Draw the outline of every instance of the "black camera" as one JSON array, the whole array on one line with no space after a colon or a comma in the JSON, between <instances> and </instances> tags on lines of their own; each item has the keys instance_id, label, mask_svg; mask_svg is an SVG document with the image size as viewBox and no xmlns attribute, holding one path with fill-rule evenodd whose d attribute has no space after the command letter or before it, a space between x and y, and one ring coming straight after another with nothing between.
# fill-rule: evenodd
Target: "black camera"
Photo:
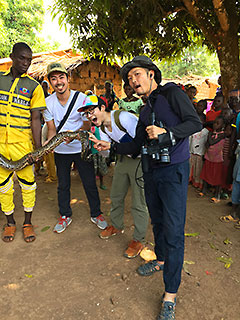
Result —
<instances>
[{"instance_id":1,"label":"black camera","mask_svg":"<svg viewBox=\"0 0 240 320\"><path fill-rule=\"evenodd\" d=\"M173 132L167 132L159 135L157 140L147 140L146 144L142 146L141 152L142 166L143 172L146 173L149 171L149 166L150 162L152 163L157 162L155 163L169 164L171 160L170 157L169 151L169 147L176 145L176 141L172 133ZM151 123L155 125L155 114L153 111L151 114ZM162 128L164 128L163 123L159 122L158 126Z\"/></svg>"}]
</instances>

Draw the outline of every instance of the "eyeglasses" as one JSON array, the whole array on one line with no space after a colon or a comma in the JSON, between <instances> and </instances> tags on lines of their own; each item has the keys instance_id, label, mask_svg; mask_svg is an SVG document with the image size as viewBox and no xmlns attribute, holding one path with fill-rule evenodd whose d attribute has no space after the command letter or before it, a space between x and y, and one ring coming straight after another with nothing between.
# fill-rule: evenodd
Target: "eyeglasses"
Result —
<instances>
[{"instance_id":1,"label":"eyeglasses","mask_svg":"<svg viewBox=\"0 0 240 320\"><path fill-rule=\"evenodd\" d=\"M83 115L87 117L93 114L94 114L95 110L97 106L94 106L94 107L83 113Z\"/></svg>"}]
</instances>

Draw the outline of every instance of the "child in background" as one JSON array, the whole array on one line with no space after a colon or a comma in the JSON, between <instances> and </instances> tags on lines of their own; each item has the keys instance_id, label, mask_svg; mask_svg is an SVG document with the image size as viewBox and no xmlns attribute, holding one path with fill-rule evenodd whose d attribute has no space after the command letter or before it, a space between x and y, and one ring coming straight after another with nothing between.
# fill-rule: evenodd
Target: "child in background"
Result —
<instances>
[{"instance_id":1,"label":"child in background","mask_svg":"<svg viewBox=\"0 0 240 320\"><path fill-rule=\"evenodd\" d=\"M229 123L234 121L233 112L231 108L227 107L226 107L224 108L223 108L220 115L224 118L226 122L230 122Z\"/></svg>"},{"instance_id":2,"label":"child in background","mask_svg":"<svg viewBox=\"0 0 240 320\"><path fill-rule=\"evenodd\" d=\"M240 102L238 97L236 96L230 96L228 102L229 105L235 115L239 113L240 109Z\"/></svg>"},{"instance_id":3,"label":"child in background","mask_svg":"<svg viewBox=\"0 0 240 320\"><path fill-rule=\"evenodd\" d=\"M202 192L198 193L201 197L206 194L207 188L207 184L209 184L216 187L214 197L211 198L211 202L216 203L220 202L220 197L221 187L224 183L222 174L223 168L223 148L225 140L224 129L225 124L224 119L221 115L214 120L213 125L213 132L209 132L206 145L206 152L204 157L205 159L202 171L200 177L203 181L203 187Z\"/></svg>"},{"instance_id":4,"label":"child in background","mask_svg":"<svg viewBox=\"0 0 240 320\"><path fill-rule=\"evenodd\" d=\"M113 84L110 80L106 80L108 81L105 81L105 92L101 97L106 103L108 110L113 110L115 106L113 105L116 103L118 104L119 99L116 95L113 89Z\"/></svg>"},{"instance_id":5,"label":"child in background","mask_svg":"<svg viewBox=\"0 0 240 320\"><path fill-rule=\"evenodd\" d=\"M228 193L231 191L231 184L228 183L228 174L230 162L230 148L231 150L230 140L232 133L233 128L231 125L231 123L227 123L225 127L224 133L225 135L225 139L223 147L223 170L222 172L223 178L222 193L221 198L225 199L229 199Z\"/></svg>"},{"instance_id":6,"label":"child in background","mask_svg":"<svg viewBox=\"0 0 240 320\"><path fill-rule=\"evenodd\" d=\"M222 94L218 93L215 97L212 105L212 109L206 113L206 126L209 131L212 131L213 129L213 123L216 118L221 115L222 109L224 109L224 98Z\"/></svg>"},{"instance_id":7,"label":"child in background","mask_svg":"<svg viewBox=\"0 0 240 320\"><path fill-rule=\"evenodd\" d=\"M126 97L120 100L119 99L118 105L119 103L119 109L123 109L123 110L131 112L135 114L139 115L141 107L142 107L144 103L143 102L141 98L138 98L133 95L135 91L133 89L131 86L125 83L123 87L126 95Z\"/></svg>"},{"instance_id":8,"label":"child in background","mask_svg":"<svg viewBox=\"0 0 240 320\"><path fill-rule=\"evenodd\" d=\"M103 176L106 175L108 170L105 158L104 159L92 145L91 152L93 155L93 160L96 177L96 178L99 177L100 181L100 187L102 190L106 190L107 189L103 182ZM99 130L100 129L95 126L91 126L91 127L90 131L95 135L97 139L100 139L100 135ZM92 90L86 90L85 93L88 96L93 95L93 94Z\"/></svg>"},{"instance_id":9,"label":"child in background","mask_svg":"<svg viewBox=\"0 0 240 320\"><path fill-rule=\"evenodd\" d=\"M237 140L238 144L238 146L236 150L236 155L237 159L234 167L233 174L233 179L232 198L232 208L231 215L236 219L239 221L235 224L235 228L240 229L240 210L239 212L240 206L240 140ZM235 212L234 210L235 208Z\"/></svg>"},{"instance_id":10,"label":"child in background","mask_svg":"<svg viewBox=\"0 0 240 320\"><path fill-rule=\"evenodd\" d=\"M224 142L229 144L228 153L227 158L228 156L228 167L226 180L226 184L228 185L232 184L233 178L232 179L233 169L234 165L236 161L236 157L235 152L237 145L237 132L235 122L234 114L232 110L228 107L222 110L221 114L224 118L226 123L227 123L225 130L225 135L226 141ZM222 198L227 198L224 194Z\"/></svg>"},{"instance_id":11,"label":"child in background","mask_svg":"<svg viewBox=\"0 0 240 320\"><path fill-rule=\"evenodd\" d=\"M204 127L201 131L194 134L189 138L190 150L190 176L189 181L194 187L199 189L202 190L203 186L203 181L200 177L203 165L203 158L206 149L205 146L207 140L208 134L209 131L205 128ZM205 120L205 116L203 112L206 109L207 105L207 101L205 100L201 100L197 103L196 108L196 110L203 124Z\"/></svg>"},{"instance_id":12,"label":"child in background","mask_svg":"<svg viewBox=\"0 0 240 320\"><path fill-rule=\"evenodd\" d=\"M198 115L199 115L199 117L202 123L204 124L206 120L206 114L205 116L204 112L207 108L207 100L199 100L195 107Z\"/></svg>"},{"instance_id":13,"label":"child in background","mask_svg":"<svg viewBox=\"0 0 240 320\"><path fill-rule=\"evenodd\" d=\"M103 176L106 175L108 170L107 167L106 161L104 157L100 155L98 151L93 147L91 148L91 152L93 155L93 160L96 177L99 177L100 181L100 187L102 190L106 190L107 189L103 182ZM97 139L100 139L99 127L93 126L91 128L91 133L93 133Z\"/></svg>"},{"instance_id":14,"label":"child in background","mask_svg":"<svg viewBox=\"0 0 240 320\"><path fill-rule=\"evenodd\" d=\"M236 162L234 166L233 175L232 194L232 206L230 214L225 216L221 216L220 219L223 222L236 222L238 223L234 226L238 229L240 229L240 210L239 212L240 206L240 140L237 140L238 144L238 146L236 150L236 154L237 158Z\"/></svg>"},{"instance_id":15,"label":"child in background","mask_svg":"<svg viewBox=\"0 0 240 320\"><path fill-rule=\"evenodd\" d=\"M196 106L197 102L197 100L195 96L196 96L197 92L197 88L194 86L190 85L186 90L186 93L194 106Z\"/></svg>"}]
</instances>

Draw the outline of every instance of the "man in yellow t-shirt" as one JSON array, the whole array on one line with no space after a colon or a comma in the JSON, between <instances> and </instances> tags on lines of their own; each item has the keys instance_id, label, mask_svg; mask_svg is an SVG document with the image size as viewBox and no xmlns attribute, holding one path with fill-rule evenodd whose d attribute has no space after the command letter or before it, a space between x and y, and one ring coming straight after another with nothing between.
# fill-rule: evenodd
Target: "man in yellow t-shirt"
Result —
<instances>
[{"instance_id":1,"label":"man in yellow t-shirt","mask_svg":"<svg viewBox=\"0 0 240 320\"><path fill-rule=\"evenodd\" d=\"M14 161L21 159L22 157L33 150L33 144L35 149L41 147L41 133L40 110L46 109L44 94L41 85L31 77L26 74L32 60L32 50L26 43L20 42L14 45L10 57L12 60L12 67L6 72L0 72L0 153L8 159ZM32 242L36 238L31 221L32 210L35 204L35 196L36 184L34 174L33 165L29 165L16 173L21 188L25 218L23 224L23 234L25 242ZM6 242L11 242L14 238L16 230L16 226L14 218L13 187L13 174L15 173L4 168L0 167L0 198L1 208L7 219L7 223L4 228L2 239Z\"/></svg>"}]
</instances>

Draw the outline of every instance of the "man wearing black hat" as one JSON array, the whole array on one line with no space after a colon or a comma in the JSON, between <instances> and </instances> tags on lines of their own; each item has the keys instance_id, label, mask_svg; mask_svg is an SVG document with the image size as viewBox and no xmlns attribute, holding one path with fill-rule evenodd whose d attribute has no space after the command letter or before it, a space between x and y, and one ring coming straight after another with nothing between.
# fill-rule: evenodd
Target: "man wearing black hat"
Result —
<instances>
[{"instance_id":1,"label":"man wearing black hat","mask_svg":"<svg viewBox=\"0 0 240 320\"><path fill-rule=\"evenodd\" d=\"M175 319L176 294L180 284L184 253L184 232L189 170L189 152L188 137L201 129L202 125L197 114L185 93L173 83L161 86L161 73L157 66L147 56L138 56L123 66L121 72L124 82L130 85L138 95L144 95L148 97L146 105L141 111L135 137L131 143L111 144L112 150L119 154L126 154L130 153L135 156L141 152L144 175L145 195L152 222L155 241L155 251L157 259L138 267L138 273L143 276L147 276L162 270L165 286L165 291L162 298L162 305L158 320ZM110 148L109 143L95 140L95 147L99 150L106 150Z\"/></svg>"}]
</instances>

